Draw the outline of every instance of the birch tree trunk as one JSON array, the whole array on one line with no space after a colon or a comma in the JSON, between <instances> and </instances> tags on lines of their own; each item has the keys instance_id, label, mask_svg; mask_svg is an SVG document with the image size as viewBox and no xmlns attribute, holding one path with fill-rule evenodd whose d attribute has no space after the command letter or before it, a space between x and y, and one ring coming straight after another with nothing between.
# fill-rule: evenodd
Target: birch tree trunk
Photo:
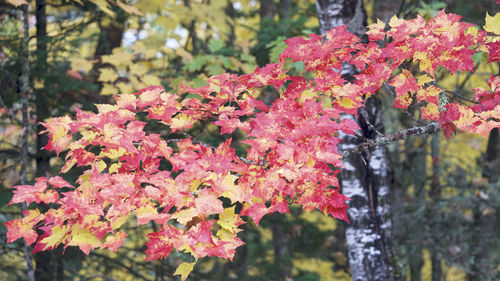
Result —
<instances>
[{"instance_id":1,"label":"birch tree trunk","mask_svg":"<svg viewBox=\"0 0 500 281\"><path fill-rule=\"evenodd\" d=\"M390 281L395 279L392 272L391 259L388 243L391 233L391 223L389 216L390 196L389 198L388 159L385 146L378 146L371 150L351 156L343 162L344 166L342 173L342 189L344 194L350 198L348 212L350 222L346 231L346 236L351 274L353 281L377 280ZM317 0L316 5L320 26L321 34L325 33L330 29L340 25L347 25L349 31L357 35L363 40L366 29L366 14L362 0ZM383 129L381 122L380 101L370 97L366 102L366 106L358 111L359 118L357 121L362 130L362 135L368 139L376 137ZM339 149L344 150L352 148L360 141L355 137L343 135ZM354 67L346 64L341 73L348 79L355 73ZM350 115L346 115L345 118L355 118Z\"/></svg>"}]
</instances>

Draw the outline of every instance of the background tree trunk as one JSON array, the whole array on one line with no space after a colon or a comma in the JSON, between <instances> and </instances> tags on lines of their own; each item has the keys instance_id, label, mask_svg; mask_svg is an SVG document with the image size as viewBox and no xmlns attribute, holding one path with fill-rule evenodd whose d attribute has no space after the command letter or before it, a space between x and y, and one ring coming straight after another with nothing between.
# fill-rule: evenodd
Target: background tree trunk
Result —
<instances>
[{"instance_id":1,"label":"background tree trunk","mask_svg":"<svg viewBox=\"0 0 500 281\"><path fill-rule=\"evenodd\" d=\"M20 160L20 184L23 185L27 184L28 147L29 149L28 141L28 137L30 133L29 122L29 113L28 111L30 86L29 81L30 72L29 61L30 52L29 51L29 23L28 19L29 15L29 5L22 5L23 32L22 49L22 70L20 80L20 95L22 107L22 126L23 130L21 143ZM31 250L24 240L24 252L27 265L27 276L29 281L35 281L35 272L33 266ZM27 206L24 202L21 209L25 210Z\"/></svg>"},{"instance_id":2,"label":"background tree trunk","mask_svg":"<svg viewBox=\"0 0 500 281\"><path fill-rule=\"evenodd\" d=\"M427 138L426 136L424 137L410 138L406 140L405 145L407 158L405 162L405 170L408 171L408 175L404 177L411 181L406 186L413 186L413 199L409 207L413 213L417 214L408 225L408 229L409 229L407 238L409 241L409 262L411 277L410 281L418 281L422 280L421 273L422 266L424 265L424 259L422 253L424 246L424 238L426 234L422 226L425 222L425 200L426 172L427 144L426 146Z\"/></svg>"},{"instance_id":3,"label":"background tree trunk","mask_svg":"<svg viewBox=\"0 0 500 281\"><path fill-rule=\"evenodd\" d=\"M348 212L350 223L346 231L346 236L352 281L379 280L395 280L392 273L391 258L388 243L390 235L391 225L389 214L390 207L388 161L386 147L379 146L365 153L354 155L344 161L344 168L342 172L342 189L344 194L350 198ZM348 30L363 39L366 28L366 14L362 0L317 0L316 6L320 24L321 34L325 33L330 29L340 25L348 25ZM358 113L360 117L358 121L364 137L373 139L383 128L381 122L380 101L370 97L366 102L366 107L360 109ZM356 137L343 135L343 142L338 146L342 150L350 149L360 142ZM342 70L342 74L348 79L354 75L354 67L347 65ZM349 115L344 118L355 118Z\"/></svg>"},{"instance_id":4,"label":"background tree trunk","mask_svg":"<svg viewBox=\"0 0 500 281\"><path fill-rule=\"evenodd\" d=\"M50 116L48 103L50 99L45 88L41 88L35 91L36 130L36 177L47 177L50 169L50 155L49 151L42 149L48 144L48 135L40 133L46 129L41 123ZM36 49L35 56L37 79L41 81L45 81L44 73L47 73L47 42L48 44L47 29L46 0L36 0L36 9L35 13L36 21ZM39 252L34 255L36 263L35 278L37 281L60 280L62 276L57 277L55 269L62 266L62 260L55 257L55 251L51 250L49 251ZM57 264L57 260L61 261L61 264Z\"/></svg>"},{"instance_id":5,"label":"background tree trunk","mask_svg":"<svg viewBox=\"0 0 500 281\"><path fill-rule=\"evenodd\" d=\"M431 245L440 245L439 240L443 230L440 224L431 219L432 217L439 216L439 212L441 196L440 185L439 181L441 176L440 167L440 134L433 134L431 142L432 170L432 180L429 195L432 202L429 207L427 213L431 222L431 231L430 233ZM442 253L440 247L431 247L430 252L431 255L432 281L441 281L442 271L441 261L442 257Z\"/></svg>"},{"instance_id":6,"label":"background tree trunk","mask_svg":"<svg viewBox=\"0 0 500 281\"><path fill-rule=\"evenodd\" d=\"M495 239L494 235L495 217L495 209L489 207L490 196L494 193L489 189L495 187L500 179L500 136L498 128L494 128L489 135L483 166L483 176L489 180L487 184L476 189L476 200L473 212L475 230L473 239L474 243L474 250L473 261L471 271L468 275L469 280L474 281L492 280L494 271L491 259L490 245Z\"/></svg>"}]
</instances>

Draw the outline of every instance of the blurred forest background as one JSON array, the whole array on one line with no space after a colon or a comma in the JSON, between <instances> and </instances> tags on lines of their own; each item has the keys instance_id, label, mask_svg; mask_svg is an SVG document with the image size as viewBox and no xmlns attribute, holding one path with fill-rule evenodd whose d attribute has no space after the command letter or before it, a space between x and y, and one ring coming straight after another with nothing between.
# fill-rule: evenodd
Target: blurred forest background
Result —
<instances>
[{"instance_id":1,"label":"blurred forest background","mask_svg":"<svg viewBox=\"0 0 500 281\"><path fill-rule=\"evenodd\" d=\"M94 103L111 103L113 94L133 92L150 85L163 85L168 91L176 92L180 84L200 87L207 76L228 72L244 74L275 60L285 46L283 39L320 32L314 1L284 0L34 0L29 2L29 131L25 181L32 183L35 177L55 175L65 159L40 149L46 144L46 137L38 134L43 128L38 122L50 117L72 114L75 106L85 110L95 110ZM500 280L500 219L500 135L492 130L489 139L458 133L450 143L440 135L413 137L389 147L393 176L392 188L393 251L396 274L401 280ZM188 280L283 280L283 271L297 281L351 280L344 232L346 223L316 212L305 213L299 208L291 208L291 214L265 216L258 228L252 223L246 224L240 236L247 244L238 249L234 262L213 258L199 260ZM24 63L22 50L23 20L22 0L0 0L0 223L21 215L21 206L6 206L12 195L9 187L19 184L21 178L20 155L23 130L22 121L21 79ZM173 253L165 260L145 262L145 234L156 229L154 223L138 226L131 221L127 225L129 235L124 245L116 253L96 250L87 256L73 247L34 254L36 280L179 280L172 273L186 256ZM365 0L369 24L379 18L387 23L394 14L401 18L412 18L419 14L428 20L441 9L461 15L467 21L483 27L486 12L493 16L498 10L494 0L393 1L383 0ZM6 228L0 224L0 280L28 280L23 240L6 245ZM489 75L498 73L498 64L487 64L487 57L475 56L476 74L439 75L440 83L469 98L473 97L472 89L478 86L486 87ZM387 133L418 125L409 115L418 112L402 112L386 106L383 112ZM199 124L189 132L208 143L220 143L220 135L215 127ZM261 95L264 102L269 103L277 96L271 89L265 89ZM69 173L65 178L71 182L77 177Z\"/></svg>"}]
</instances>

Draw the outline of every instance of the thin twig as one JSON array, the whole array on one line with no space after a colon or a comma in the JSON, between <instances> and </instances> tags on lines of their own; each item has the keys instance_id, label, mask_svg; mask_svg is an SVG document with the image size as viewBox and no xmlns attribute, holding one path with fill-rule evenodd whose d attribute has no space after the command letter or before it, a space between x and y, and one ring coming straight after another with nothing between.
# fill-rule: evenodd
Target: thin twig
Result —
<instances>
[{"instance_id":1,"label":"thin twig","mask_svg":"<svg viewBox=\"0 0 500 281\"><path fill-rule=\"evenodd\" d=\"M369 121L369 117L367 111L366 112L366 107L364 107L359 110L359 114L363 117L369 129L373 131L379 136L383 136L383 134L377 130L373 124Z\"/></svg>"},{"instance_id":2,"label":"thin twig","mask_svg":"<svg viewBox=\"0 0 500 281\"><path fill-rule=\"evenodd\" d=\"M478 103L473 100L469 99L466 97L462 95L457 92L446 90L444 90L445 93L449 93L454 95L460 98L461 98L461 99L474 104L476 104Z\"/></svg>"}]
</instances>

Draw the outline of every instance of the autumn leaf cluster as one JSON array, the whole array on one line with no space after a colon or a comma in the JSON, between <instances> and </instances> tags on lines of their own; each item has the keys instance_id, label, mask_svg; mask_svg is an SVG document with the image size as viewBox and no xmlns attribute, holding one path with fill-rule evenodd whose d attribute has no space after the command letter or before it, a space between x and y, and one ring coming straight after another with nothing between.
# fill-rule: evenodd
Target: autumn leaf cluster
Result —
<instances>
[{"instance_id":1,"label":"autumn leaf cluster","mask_svg":"<svg viewBox=\"0 0 500 281\"><path fill-rule=\"evenodd\" d=\"M50 178L38 178L35 185L13 186L14 197L10 203L50 203L48 212L41 213L38 209L25 210L23 218L7 222L9 243L22 237L38 251L52 249L58 245L77 246L86 253L95 248L106 248L114 251L122 245L127 235L121 228L133 216L140 225L153 221L160 226L156 232L147 234L147 260L166 258L172 250L188 253L195 259L207 256L215 256L232 259L236 249L244 243L237 235L247 216L257 224L264 215L276 212L287 213L290 203L299 204L306 210L319 209L327 215L347 221L345 198L341 193L336 175L342 167L342 157L337 147L341 134L354 135L359 126L343 116L347 113L356 115L359 108L386 83L394 94L394 107L405 109L418 103L424 122L437 122L448 137L457 130L485 135L493 128L500 127L500 77L491 76L488 89L477 88L475 100L470 104L450 102L449 93L439 85L436 78L439 72L474 71L473 55L480 53L488 56L488 62L499 62L498 15L488 18L484 31L461 21L459 16L441 11L427 23L421 16L407 21L393 17L387 25L380 21L368 27L366 43L342 26L321 35L310 34L308 38L297 37L285 40L287 47L280 56L279 62L262 67L247 75L225 74L210 77L202 88L183 87L179 93L168 93L162 87L152 86L133 94L126 93L116 96L116 104L97 104L97 112L77 111L74 119L67 116L49 119L44 124L50 143L44 148L65 154L65 164L60 171L62 175L76 166L84 170L74 186L58 176ZM228 140L216 146L204 143L186 133L196 122L208 122L218 127ZM281 95L269 106L260 101L258 96L262 88L273 86ZM243 143L249 147L244 155L236 155L230 136L236 131L244 136ZM341 75L346 63L354 65L357 73L350 80ZM195 263L184 263L177 270L184 280ZM291 70L291 64L303 63L300 74ZM164 133L151 132L148 128L152 122Z\"/></svg>"}]
</instances>

